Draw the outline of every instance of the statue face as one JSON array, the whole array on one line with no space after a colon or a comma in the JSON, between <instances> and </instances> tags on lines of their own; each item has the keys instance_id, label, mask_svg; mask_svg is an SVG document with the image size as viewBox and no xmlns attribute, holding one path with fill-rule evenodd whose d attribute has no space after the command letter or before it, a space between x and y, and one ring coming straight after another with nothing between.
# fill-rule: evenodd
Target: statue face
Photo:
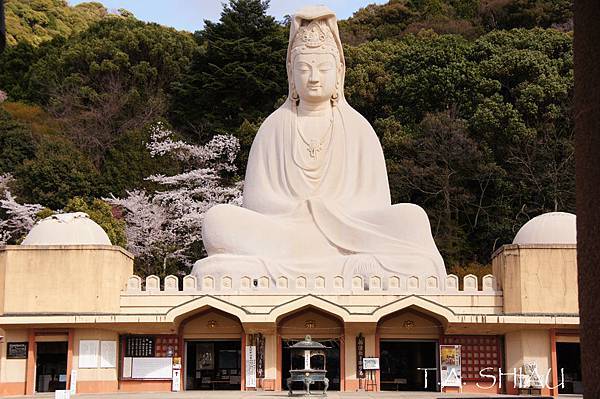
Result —
<instances>
[{"instance_id":1,"label":"statue face","mask_svg":"<svg viewBox=\"0 0 600 399\"><path fill-rule=\"evenodd\" d=\"M316 53L304 54L300 53L295 57L293 67L293 76L295 88L301 101L305 101L315 103L329 101L336 91L337 72L335 55L324 53Z\"/></svg>"}]
</instances>

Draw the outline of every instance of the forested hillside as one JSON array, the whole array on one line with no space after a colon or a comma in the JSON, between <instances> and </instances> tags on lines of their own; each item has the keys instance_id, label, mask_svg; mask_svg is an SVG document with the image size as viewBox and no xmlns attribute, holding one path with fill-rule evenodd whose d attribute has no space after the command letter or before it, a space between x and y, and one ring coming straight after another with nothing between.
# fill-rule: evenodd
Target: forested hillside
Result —
<instances>
[{"instance_id":1,"label":"forested hillside","mask_svg":"<svg viewBox=\"0 0 600 399\"><path fill-rule=\"evenodd\" d=\"M84 209L91 212L122 244L124 224L129 248L138 256L136 265L142 274L186 273L192 261L204 255L198 229L205 209L217 202L238 201L249 148L260 123L284 100L287 90L285 59L288 27L267 15L268 1L230 0L218 22L206 22L204 29L192 34L137 20L126 11L111 16L98 3L69 7L61 0L8 1L13 21L7 25L12 44L0 57L0 88L7 98L0 108L0 201L0 241L18 242L40 208L26 208L23 203L41 205L54 211ZM373 124L385 151L393 202L414 202L425 208L447 266L477 272L499 246L511 241L518 228L534 215L555 210L574 212L573 67L570 1L559 0L393 0L386 4L364 8L340 23L347 61L346 94L350 103ZM35 10L46 31L33 28L24 10ZM82 24L69 23L72 31L61 30L59 21L76 13ZM106 214L106 201L116 205L112 216ZM19 33L28 25L36 35Z\"/></svg>"},{"instance_id":2,"label":"forested hillside","mask_svg":"<svg viewBox=\"0 0 600 399\"><path fill-rule=\"evenodd\" d=\"M59 36L67 37L74 33L84 30L93 23L107 16L108 10L100 3L96 2L82 3L73 7L69 6L66 0L5 0L7 32L7 44L12 45L23 43L38 45Z\"/></svg>"},{"instance_id":3,"label":"forested hillside","mask_svg":"<svg viewBox=\"0 0 600 399\"><path fill-rule=\"evenodd\" d=\"M350 19L340 22L342 37L346 43L357 44L375 39L396 39L408 34L413 34L428 28L440 34L458 34L472 38L497 29L530 28L539 27L570 31L573 25L572 0L391 0L383 5L370 5L358 11Z\"/></svg>"}]
</instances>

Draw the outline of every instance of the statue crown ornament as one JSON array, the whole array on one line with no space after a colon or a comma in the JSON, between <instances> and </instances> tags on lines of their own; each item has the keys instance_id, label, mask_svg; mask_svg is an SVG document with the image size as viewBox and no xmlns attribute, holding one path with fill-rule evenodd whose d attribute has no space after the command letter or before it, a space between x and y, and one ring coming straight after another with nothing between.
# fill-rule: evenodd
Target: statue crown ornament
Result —
<instances>
[{"instance_id":1,"label":"statue crown ornament","mask_svg":"<svg viewBox=\"0 0 600 399\"><path fill-rule=\"evenodd\" d=\"M306 20L303 21L303 25L299 28L291 47L291 54L293 56L299 53L314 53L316 52L332 54L339 60L340 56L335 39L332 32L325 19L321 18L320 19Z\"/></svg>"}]
</instances>

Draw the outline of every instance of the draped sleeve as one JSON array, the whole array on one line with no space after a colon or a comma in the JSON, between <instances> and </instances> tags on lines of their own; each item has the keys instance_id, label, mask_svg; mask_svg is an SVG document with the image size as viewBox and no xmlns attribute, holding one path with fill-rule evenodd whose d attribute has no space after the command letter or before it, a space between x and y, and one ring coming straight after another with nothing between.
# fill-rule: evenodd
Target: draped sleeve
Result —
<instances>
[{"instance_id":1,"label":"draped sleeve","mask_svg":"<svg viewBox=\"0 0 600 399\"><path fill-rule=\"evenodd\" d=\"M283 145L283 133L282 129L288 117L286 108L281 107L268 117L263 123L259 129L251 147L247 165L243 196L243 207L264 214L273 215L290 213L297 205L298 199L294 198L289 188L282 159L284 150Z\"/></svg>"}]
</instances>

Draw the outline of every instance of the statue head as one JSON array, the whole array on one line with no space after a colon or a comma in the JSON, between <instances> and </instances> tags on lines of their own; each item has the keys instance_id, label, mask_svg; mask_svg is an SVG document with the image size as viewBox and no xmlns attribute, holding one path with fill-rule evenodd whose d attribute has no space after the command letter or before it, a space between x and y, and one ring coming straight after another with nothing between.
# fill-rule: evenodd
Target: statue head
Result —
<instances>
[{"instance_id":1,"label":"statue head","mask_svg":"<svg viewBox=\"0 0 600 399\"><path fill-rule=\"evenodd\" d=\"M287 65L290 90L290 97L294 102L303 101L318 103L331 100L334 105L343 94L343 82L344 60L335 17L330 10L322 6L307 7L295 13L290 32L290 41L288 49Z\"/></svg>"}]
</instances>

